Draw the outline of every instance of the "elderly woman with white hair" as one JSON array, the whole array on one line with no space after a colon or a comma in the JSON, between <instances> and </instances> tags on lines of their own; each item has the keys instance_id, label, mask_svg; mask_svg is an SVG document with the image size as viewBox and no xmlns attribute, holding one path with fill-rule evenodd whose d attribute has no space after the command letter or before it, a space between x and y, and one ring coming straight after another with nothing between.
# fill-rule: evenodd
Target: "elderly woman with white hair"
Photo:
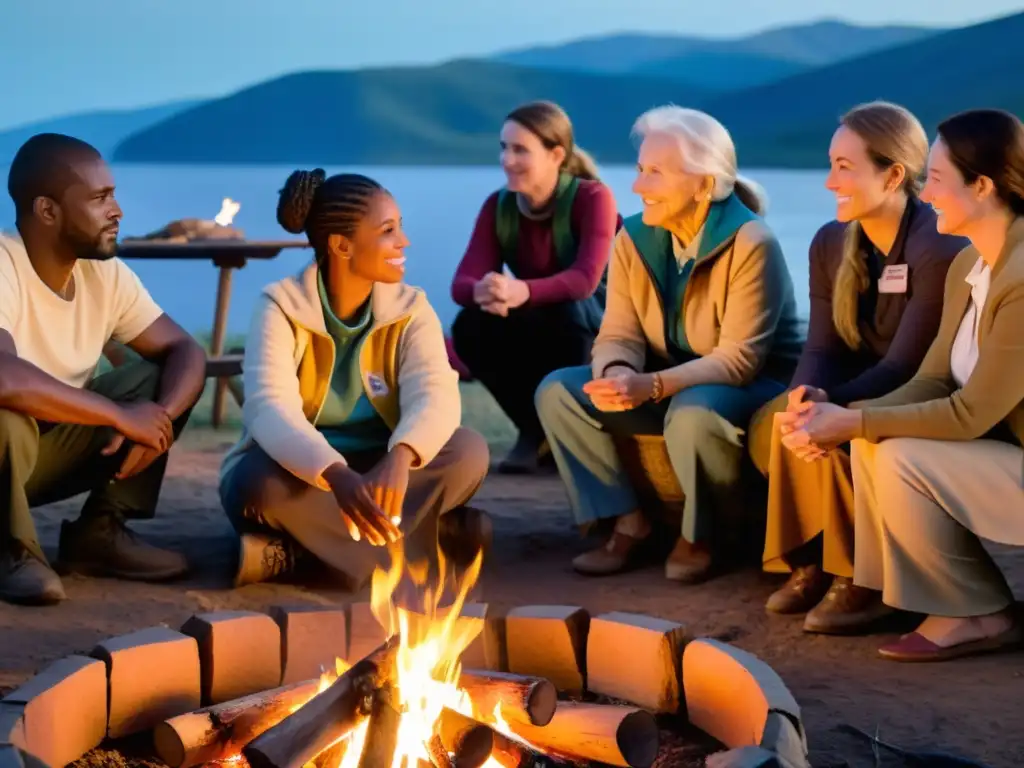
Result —
<instances>
[{"instance_id":1,"label":"elderly woman with white hair","mask_svg":"<svg viewBox=\"0 0 1024 768\"><path fill-rule=\"evenodd\" d=\"M750 182L738 177L735 148L727 130L715 118L695 110L665 105L639 117L633 131L641 140L634 191L643 201L642 213L628 218L616 238L610 264L605 315L593 349L592 365L555 371L542 382L536 393L537 410L579 524L615 518L614 530L606 544L574 559L575 570L588 575L611 575L637 563L654 536L615 448L612 435L661 434L685 497L681 536L664 568L668 579L689 583L705 579L724 558L725 540L738 533L743 517L752 507L745 493L747 472L743 439L752 414L787 387L802 346L792 283L779 243L762 218L764 194ZM760 536L761 524L753 520L752 540Z\"/></svg>"}]
</instances>

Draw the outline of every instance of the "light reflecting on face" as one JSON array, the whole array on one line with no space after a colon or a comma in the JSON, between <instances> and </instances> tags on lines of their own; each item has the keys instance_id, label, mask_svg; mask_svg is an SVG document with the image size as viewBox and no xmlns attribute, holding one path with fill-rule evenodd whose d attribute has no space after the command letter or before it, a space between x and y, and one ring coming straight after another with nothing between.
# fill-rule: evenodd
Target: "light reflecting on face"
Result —
<instances>
[{"instance_id":1,"label":"light reflecting on face","mask_svg":"<svg viewBox=\"0 0 1024 768\"><path fill-rule=\"evenodd\" d=\"M889 169L880 169L870 156L868 145L860 135L843 124L836 130L829 148L830 170L825 183L826 188L836 196L836 219L842 222L856 221L867 217L882 207L893 190L887 191L886 186L893 172Z\"/></svg>"},{"instance_id":2,"label":"light reflecting on face","mask_svg":"<svg viewBox=\"0 0 1024 768\"><path fill-rule=\"evenodd\" d=\"M60 226L60 237L80 259L106 260L116 255L119 226L123 213L114 195L114 182L109 166L99 157L91 160L76 162L73 169L76 181L69 186L58 203L61 215Z\"/></svg>"},{"instance_id":3,"label":"light reflecting on face","mask_svg":"<svg viewBox=\"0 0 1024 768\"><path fill-rule=\"evenodd\" d=\"M704 180L703 176L686 172L680 144L676 138L666 133L651 133L645 137L640 147L637 165L637 175L631 190L641 198L643 205L642 221L649 226L662 226L678 217L692 206Z\"/></svg>"},{"instance_id":4,"label":"light reflecting on face","mask_svg":"<svg viewBox=\"0 0 1024 768\"><path fill-rule=\"evenodd\" d=\"M352 272L373 282L396 283L401 281L405 272L405 260L404 249L410 244L403 229L400 209L393 197L385 192L379 192L371 202L366 215L360 223L350 240Z\"/></svg>"},{"instance_id":5,"label":"light reflecting on face","mask_svg":"<svg viewBox=\"0 0 1024 768\"><path fill-rule=\"evenodd\" d=\"M507 179L507 188L514 192L524 192L547 186L557 177L562 163L563 154L560 148L548 149L538 136L517 122L509 120L504 123L500 136L501 156L501 165Z\"/></svg>"},{"instance_id":6,"label":"light reflecting on face","mask_svg":"<svg viewBox=\"0 0 1024 768\"><path fill-rule=\"evenodd\" d=\"M921 195L922 200L932 205L937 215L936 229L942 234L961 234L967 225L978 213L979 203L970 186L966 184L962 175L951 160L948 149L940 137L933 144L929 154L927 179Z\"/></svg>"}]
</instances>

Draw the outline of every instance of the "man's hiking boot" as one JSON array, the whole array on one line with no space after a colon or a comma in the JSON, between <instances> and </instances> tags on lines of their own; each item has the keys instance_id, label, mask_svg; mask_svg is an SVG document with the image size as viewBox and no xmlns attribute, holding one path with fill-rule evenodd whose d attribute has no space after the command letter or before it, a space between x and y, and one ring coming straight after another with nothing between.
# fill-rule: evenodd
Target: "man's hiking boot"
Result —
<instances>
[{"instance_id":1,"label":"man's hiking boot","mask_svg":"<svg viewBox=\"0 0 1024 768\"><path fill-rule=\"evenodd\" d=\"M17 552L0 555L0 599L11 603L40 606L57 604L67 598L59 576L46 564L19 547Z\"/></svg>"},{"instance_id":2,"label":"man's hiking boot","mask_svg":"<svg viewBox=\"0 0 1024 768\"><path fill-rule=\"evenodd\" d=\"M180 553L158 548L145 542L125 526L124 519L115 512L82 517L74 521L62 523L59 544L59 566L63 571L93 576L152 582L171 580L185 574L189 568L186 558Z\"/></svg>"}]
</instances>

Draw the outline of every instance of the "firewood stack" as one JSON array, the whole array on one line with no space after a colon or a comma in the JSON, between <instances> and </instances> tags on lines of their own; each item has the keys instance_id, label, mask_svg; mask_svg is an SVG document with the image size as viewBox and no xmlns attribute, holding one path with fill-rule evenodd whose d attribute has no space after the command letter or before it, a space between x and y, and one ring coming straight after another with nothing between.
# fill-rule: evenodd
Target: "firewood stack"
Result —
<instances>
[{"instance_id":1,"label":"firewood stack","mask_svg":"<svg viewBox=\"0 0 1024 768\"><path fill-rule=\"evenodd\" d=\"M318 694L319 681L311 680L207 708L166 721L155 732L156 753L172 768L185 768L241 755L251 768L300 768L313 760L324 768L337 768L352 733L368 719L366 735L358 762L359 768L392 768L401 716L396 664L399 642L394 636L354 665ZM539 768L595 762L625 768L649 768L658 754L659 731L653 714L637 707L558 701L556 687L546 678L490 671L463 670L457 686L466 693L479 720L444 708L427 748L431 760L409 768L481 768L489 762L502 768ZM495 716L500 717L506 726L498 726Z\"/></svg>"}]
</instances>

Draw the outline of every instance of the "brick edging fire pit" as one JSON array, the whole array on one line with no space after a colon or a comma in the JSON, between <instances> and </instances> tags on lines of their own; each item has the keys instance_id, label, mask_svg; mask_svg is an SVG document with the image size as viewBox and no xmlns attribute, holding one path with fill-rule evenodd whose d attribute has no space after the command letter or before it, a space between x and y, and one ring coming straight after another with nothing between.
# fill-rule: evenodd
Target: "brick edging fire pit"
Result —
<instances>
[{"instance_id":1,"label":"brick edging fire pit","mask_svg":"<svg viewBox=\"0 0 1024 768\"><path fill-rule=\"evenodd\" d=\"M229 611L194 615L177 631L162 625L102 641L86 656L72 655L55 662L0 700L0 768L27 764L29 755L52 767L73 762L108 738L118 738L156 727L168 719L206 706L318 677L322 668L333 669L336 657L359 661L386 639L367 602L335 607L272 608L269 612ZM480 632L461 657L464 668L504 671L547 678L562 692L572 695L587 692L624 700L661 715L677 714L733 751L714 756L715 766L783 765L794 768L808 766L806 739L797 703L778 675L765 663L746 651L713 639L690 639L682 625L643 615L617 612L591 616L583 608L568 606L523 606L497 617L484 603L466 604L460 621L479 622Z\"/></svg>"}]
</instances>

